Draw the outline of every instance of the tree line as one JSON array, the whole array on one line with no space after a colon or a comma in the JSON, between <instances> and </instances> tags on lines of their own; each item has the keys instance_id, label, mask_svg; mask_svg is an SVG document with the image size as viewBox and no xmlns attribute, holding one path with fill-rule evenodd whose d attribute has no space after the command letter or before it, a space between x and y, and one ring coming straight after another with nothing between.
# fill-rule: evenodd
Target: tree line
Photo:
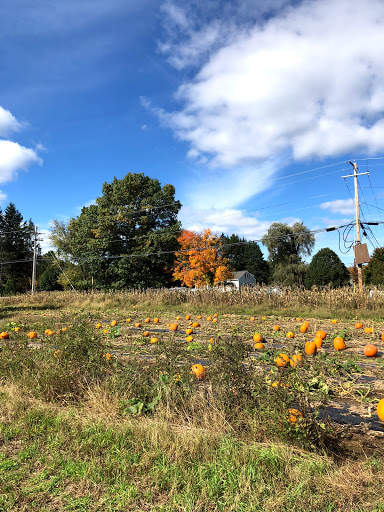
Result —
<instances>
[{"instance_id":1,"label":"tree line","mask_svg":"<svg viewBox=\"0 0 384 512\"><path fill-rule=\"evenodd\" d=\"M304 260L312 255L315 242L314 234L301 223L292 224L273 223L260 241L269 252L266 260L258 243L247 240L236 235L216 235L207 230L200 234L184 230L177 216L182 204L175 198L175 188L169 184L162 186L159 181L140 173L129 173L124 177L103 185L101 194L92 205L82 208L80 215L65 222L54 220L50 238L55 250L43 255L38 245L37 290L58 290L72 287L85 290L96 289L154 288L176 286L210 286L230 280L233 271L245 270L253 274L258 283L286 286L343 286L355 278L354 268L347 269L335 252L327 248L319 250L308 264ZM0 209L0 291L3 295L28 290L31 284L34 226L32 220L26 221L11 202L3 213ZM366 284L384 284L384 248L375 251L364 273Z\"/></svg>"}]
</instances>

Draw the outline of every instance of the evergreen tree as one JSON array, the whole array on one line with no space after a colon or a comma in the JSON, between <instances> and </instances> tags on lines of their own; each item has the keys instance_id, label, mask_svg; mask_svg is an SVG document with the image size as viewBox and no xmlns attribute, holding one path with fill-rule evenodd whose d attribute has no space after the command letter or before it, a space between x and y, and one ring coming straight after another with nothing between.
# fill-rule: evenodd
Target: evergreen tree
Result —
<instances>
[{"instance_id":1,"label":"evergreen tree","mask_svg":"<svg viewBox=\"0 0 384 512\"><path fill-rule=\"evenodd\" d=\"M328 248L324 248L315 254L307 269L305 280L306 287L310 288L312 285L322 286L329 285L334 288L346 285L350 279L350 275L346 267L335 252Z\"/></svg>"},{"instance_id":2,"label":"evergreen tree","mask_svg":"<svg viewBox=\"0 0 384 512\"><path fill-rule=\"evenodd\" d=\"M364 276L366 284L379 285L384 285L384 248L376 248L373 253L370 261L366 267L364 267Z\"/></svg>"},{"instance_id":3,"label":"evergreen tree","mask_svg":"<svg viewBox=\"0 0 384 512\"><path fill-rule=\"evenodd\" d=\"M247 242L245 238L240 238L237 234L232 234L229 238L222 233L221 238L223 244L222 251L223 256L229 259L231 269L238 271L246 270L254 275L257 282L261 284L265 284L269 282L269 274L270 270L268 264L265 260L259 245L255 242Z\"/></svg>"},{"instance_id":4,"label":"evergreen tree","mask_svg":"<svg viewBox=\"0 0 384 512\"><path fill-rule=\"evenodd\" d=\"M16 208L14 203L10 203L3 213L0 209L0 287L5 292L10 291L19 292L24 291L30 286L32 269L33 246L34 234L34 225L32 221L24 221L21 214Z\"/></svg>"}]
</instances>

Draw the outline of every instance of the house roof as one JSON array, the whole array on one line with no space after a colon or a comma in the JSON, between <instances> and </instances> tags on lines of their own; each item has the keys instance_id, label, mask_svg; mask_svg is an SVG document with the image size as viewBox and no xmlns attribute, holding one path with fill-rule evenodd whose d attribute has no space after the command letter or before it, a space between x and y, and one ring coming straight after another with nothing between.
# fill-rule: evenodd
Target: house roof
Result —
<instances>
[{"instance_id":1,"label":"house roof","mask_svg":"<svg viewBox=\"0 0 384 512\"><path fill-rule=\"evenodd\" d=\"M242 270L244 271L239 271L233 272L233 276L232 280L237 280L241 277L247 272L253 277L254 277L253 274L250 273L246 270Z\"/></svg>"}]
</instances>

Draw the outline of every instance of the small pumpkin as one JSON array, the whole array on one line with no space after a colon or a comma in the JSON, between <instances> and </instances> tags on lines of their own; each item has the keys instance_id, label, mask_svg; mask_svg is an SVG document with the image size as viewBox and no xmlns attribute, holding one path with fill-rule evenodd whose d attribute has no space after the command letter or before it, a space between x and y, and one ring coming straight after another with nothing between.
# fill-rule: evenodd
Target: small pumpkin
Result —
<instances>
[{"instance_id":1,"label":"small pumpkin","mask_svg":"<svg viewBox=\"0 0 384 512\"><path fill-rule=\"evenodd\" d=\"M96 324L96 328L98 329L102 328L102 324L100 322Z\"/></svg>"},{"instance_id":2,"label":"small pumpkin","mask_svg":"<svg viewBox=\"0 0 384 512\"><path fill-rule=\"evenodd\" d=\"M210 314L207 318L207 321L211 321L212 320L212 316Z\"/></svg>"},{"instance_id":3,"label":"small pumpkin","mask_svg":"<svg viewBox=\"0 0 384 512\"><path fill-rule=\"evenodd\" d=\"M253 336L253 340L255 343L264 341L264 339L263 335L259 333L255 333Z\"/></svg>"},{"instance_id":4,"label":"small pumpkin","mask_svg":"<svg viewBox=\"0 0 384 512\"><path fill-rule=\"evenodd\" d=\"M290 365L294 368L297 366L302 364L303 363L303 359L301 354L296 354L292 356L290 360Z\"/></svg>"},{"instance_id":5,"label":"small pumpkin","mask_svg":"<svg viewBox=\"0 0 384 512\"><path fill-rule=\"evenodd\" d=\"M8 332L1 332L0 334L0 338L3 339L8 339L9 337L9 336Z\"/></svg>"},{"instance_id":6,"label":"small pumpkin","mask_svg":"<svg viewBox=\"0 0 384 512\"><path fill-rule=\"evenodd\" d=\"M200 364L193 364L191 368L191 374L196 376L198 380L202 380L205 376L206 375L206 371L204 366Z\"/></svg>"},{"instance_id":7,"label":"small pumpkin","mask_svg":"<svg viewBox=\"0 0 384 512\"><path fill-rule=\"evenodd\" d=\"M250 319L250 321L255 321L255 317L253 316L251 316Z\"/></svg>"},{"instance_id":8,"label":"small pumpkin","mask_svg":"<svg viewBox=\"0 0 384 512\"><path fill-rule=\"evenodd\" d=\"M136 328L140 328L141 327L141 323L140 322L136 322L135 325Z\"/></svg>"},{"instance_id":9,"label":"small pumpkin","mask_svg":"<svg viewBox=\"0 0 384 512\"><path fill-rule=\"evenodd\" d=\"M190 336L187 336L186 341L188 342L192 342L194 338L192 335L188 335Z\"/></svg>"},{"instance_id":10,"label":"small pumpkin","mask_svg":"<svg viewBox=\"0 0 384 512\"><path fill-rule=\"evenodd\" d=\"M378 352L377 348L375 345L371 344L367 344L364 348L364 355L367 357L376 357Z\"/></svg>"},{"instance_id":11,"label":"small pumpkin","mask_svg":"<svg viewBox=\"0 0 384 512\"><path fill-rule=\"evenodd\" d=\"M189 314L185 316L186 321L187 320L190 320L191 316Z\"/></svg>"},{"instance_id":12,"label":"small pumpkin","mask_svg":"<svg viewBox=\"0 0 384 512\"><path fill-rule=\"evenodd\" d=\"M144 331L143 334L144 337L149 337L150 336L150 332L148 331Z\"/></svg>"},{"instance_id":13,"label":"small pumpkin","mask_svg":"<svg viewBox=\"0 0 384 512\"><path fill-rule=\"evenodd\" d=\"M218 318L218 313L216 313L212 316L215 318Z\"/></svg>"},{"instance_id":14,"label":"small pumpkin","mask_svg":"<svg viewBox=\"0 0 384 512\"><path fill-rule=\"evenodd\" d=\"M151 321L149 317L148 317L143 321L146 323L150 323L150 321Z\"/></svg>"},{"instance_id":15,"label":"small pumpkin","mask_svg":"<svg viewBox=\"0 0 384 512\"><path fill-rule=\"evenodd\" d=\"M186 332L186 335L190 335L193 334L193 329L191 328L187 328L185 332Z\"/></svg>"},{"instance_id":16,"label":"small pumpkin","mask_svg":"<svg viewBox=\"0 0 384 512\"><path fill-rule=\"evenodd\" d=\"M171 323L169 327L171 331L177 331L178 329L178 324L176 323Z\"/></svg>"},{"instance_id":17,"label":"small pumpkin","mask_svg":"<svg viewBox=\"0 0 384 512\"><path fill-rule=\"evenodd\" d=\"M346 345L343 338L339 336L334 339L334 347L336 351L338 351L346 349Z\"/></svg>"},{"instance_id":18,"label":"small pumpkin","mask_svg":"<svg viewBox=\"0 0 384 512\"><path fill-rule=\"evenodd\" d=\"M112 320L114 321L111 321L111 326L116 326L117 325L117 321L116 320Z\"/></svg>"},{"instance_id":19,"label":"small pumpkin","mask_svg":"<svg viewBox=\"0 0 384 512\"><path fill-rule=\"evenodd\" d=\"M280 353L275 360L277 366L282 367L286 367L290 363L290 359L288 355L284 353Z\"/></svg>"},{"instance_id":20,"label":"small pumpkin","mask_svg":"<svg viewBox=\"0 0 384 512\"><path fill-rule=\"evenodd\" d=\"M304 333L306 332L308 328L308 324L304 323L302 323L300 327L300 332Z\"/></svg>"},{"instance_id":21,"label":"small pumpkin","mask_svg":"<svg viewBox=\"0 0 384 512\"><path fill-rule=\"evenodd\" d=\"M381 421L384 421L384 399L382 399L378 402L377 407L377 413Z\"/></svg>"},{"instance_id":22,"label":"small pumpkin","mask_svg":"<svg viewBox=\"0 0 384 512\"><path fill-rule=\"evenodd\" d=\"M287 338L294 338L294 333L290 331L290 333L289 331L286 335Z\"/></svg>"},{"instance_id":23,"label":"small pumpkin","mask_svg":"<svg viewBox=\"0 0 384 512\"><path fill-rule=\"evenodd\" d=\"M154 318L153 322L155 323L159 323L159 321L160 321L158 317Z\"/></svg>"},{"instance_id":24,"label":"small pumpkin","mask_svg":"<svg viewBox=\"0 0 384 512\"><path fill-rule=\"evenodd\" d=\"M192 325L193 329L194 328L200 327L200 326L199 322L193 322Z\"/></svg>"},{"instance_id":25,"label":"small pumpkin","mask_svg":"<svg viewBox=\"0 0 384 512\"><path fill-rule=\"evenodd\" d=\"M322 330L318 330L315 334L316 339L317 337L322 339L322 340L326 338L326 333Z\"/></svg>"},{"instance_id":26,"label":"small pumpkin","mask_svg":"<svg viewBox=\"0 0 384 512\"><path fill-rule=\"evenodd\" d=\"M337 322L337 319L332 319L332 324L337 324L338 320Z\"/></svg>"},{"instance_id":27,"label":"small pumpkin","mask_svg":"<svg viewBox=\"0 0 384 512\"><path fill-rule=\"evenodd\" d=\"M309 341L305 343L304 349L306 354L309 355L316 355L317 351L317 346L315 342L313 341Z\"/></svg>"},{"instance_id":28,"label":"small pumpkin","mask_svg":"<svg viewBox=\"0 0 384 512\"><path fill-rule=\"evenodd\" d=\"M158 343L158 338L156 338L154 337L150 339L150 343L153 344Z\"/></svg>"},{"instance_id":29,"label":"small pumpkin","mask_svg":"<svg viewBox=\"0 0 384 512\"><path fill-rule=\"evenodd\" d=\"M219 318L213 318L212 321L212 323L217 323L218 319Z\"/></svg>"},{"instance_id":30,"label":"small pumpkin","mask_svg":"<svg viewBox=\"0 0 384 512\"><path fill-rule=\"evenodd\" d=\"M355 324L355 328L357 329L361 329L363 326L364 325L360 322L356 322Z\"/></svg>"},{"instance_id":31,"label":"small pumpkin","mask_svg":"<svg viewBox=\"0 0 384 512\"><path fill-rule=\"evenodd\" d=\"M302 318L296 318L296 322L298 323L302 322Z\"/></svg>"},{"instance_id":32,"label":"small pumpkin","mask_svg":"<svg viewBox=\"0 0 384 512\"><path fill-rule=\"evenodd\" d=\"M274 331L279 331L280 330L280 326L278 325L274 325L273 328Z\"/></svg>"},{"instance_id":33,"label":"small pumpkin","mask_svg":"<svg viewBox=\"0 0 384 512\"><path fill-rule=\"evenodd\" d=\"M265 320L268 318L265 316L264 316L260 319Z\"/></svg>"},{"instance_id":34,"label":"small pumpkin","mask_svg":"<svg viewBox=\"0 0 384 512\"><path fill-rule=\"evenodd\" d=\"M254 349L257 350L263 350L265 347L263 343L261 342L257 342L256 344L255 342Z\"/></svg>"},{"instance_id":35,"label":"small pumpkin","mask_svg":"<svg viewBox=\"0 0 384 512\"><path fill-rule=\"evenodd\" d=\"M199 319L202 319L202 317L203 316L199 315L198 314L197 319L201 320Z\"/></svg>"},{"instance_id":36,"label":"small pumpkin","mask_svg":"<svg viewBox=\"0 0 384 512\"><path fill-rule=\"evenodd\" d=\"M381 335L381 341L384 342L384 333L382 334Z\"/></svg>"},{"instance_id":37,"label":"small pumpkin","mask_svg":"<svg viewBox=\"0 0 384 512\"><path fill-rule=\"evenodd\" d=\"M319 337L315 337L314 342L316 344L317 348L321 348L323 343L323 339Z\"/></svg>"},{"instance_id":38,"label":"small pumpkin","mask_svg":"<svg viewBox=\"0 0 384 512\"><path fill-rule=\"evenodd\" d=\"M26 334L28 338L29 337L31 339L37 338L37 333L34 331L30 331L32 332L29 332Z\"/></svg>"},{"instance_id":39,"label":"small pumpkin","mask_svg":"<svg viewBox=\"0 0 384 512\"><path fill-rule=\"evenodd\" d=\"M127 321L125 322L130 323L131 322L131 318L129 318L125 320Z\"/></svg>"},{"instance_id":40,"label":"small pumpkin","mask_svg":"<svg viewBox=\"0 0 384 512\"><path fill-rule=\"evenodd\" d=\"M373 328L371 327L366 327L365 329L365 333L370 334L374 333L373 332Z\"/></svg>"}]
</instances>

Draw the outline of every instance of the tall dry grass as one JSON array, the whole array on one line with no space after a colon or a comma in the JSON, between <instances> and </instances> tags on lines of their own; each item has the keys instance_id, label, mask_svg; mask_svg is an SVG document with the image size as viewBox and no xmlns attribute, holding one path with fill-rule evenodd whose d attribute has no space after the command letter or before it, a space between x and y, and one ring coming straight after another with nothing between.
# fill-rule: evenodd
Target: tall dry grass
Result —
<instances>
[{"instance_id":1,"label":"tall dry grass","mask_svg":"<svg viewBox=\"0 0 384 512\"><path fill-rule=\"evenodd\" d=\"M337 314L352 317L358 313L370 316L381 316L384 311L384 295L378 293L370 297L370 290L366 288L360 293L349 287L335 289L314 287L310 290L302 288L293 289L289 288L282 288L276 293L268 287L245 287L240 290L224 291L218 288L188 290L190 289L155 289L97 292L66 291L62 292L39 292L33 295L27 294L0 298L0 307L18 307L61 308L65 307L83 309L127 308L137 305L139 309L152 308L161 309L183 307L194 309L202 307L213 308L229 311L246 311L261 312L265 314L286 311L286 314L316 314L324 316Z\"/></svg>"}]
</instances>

